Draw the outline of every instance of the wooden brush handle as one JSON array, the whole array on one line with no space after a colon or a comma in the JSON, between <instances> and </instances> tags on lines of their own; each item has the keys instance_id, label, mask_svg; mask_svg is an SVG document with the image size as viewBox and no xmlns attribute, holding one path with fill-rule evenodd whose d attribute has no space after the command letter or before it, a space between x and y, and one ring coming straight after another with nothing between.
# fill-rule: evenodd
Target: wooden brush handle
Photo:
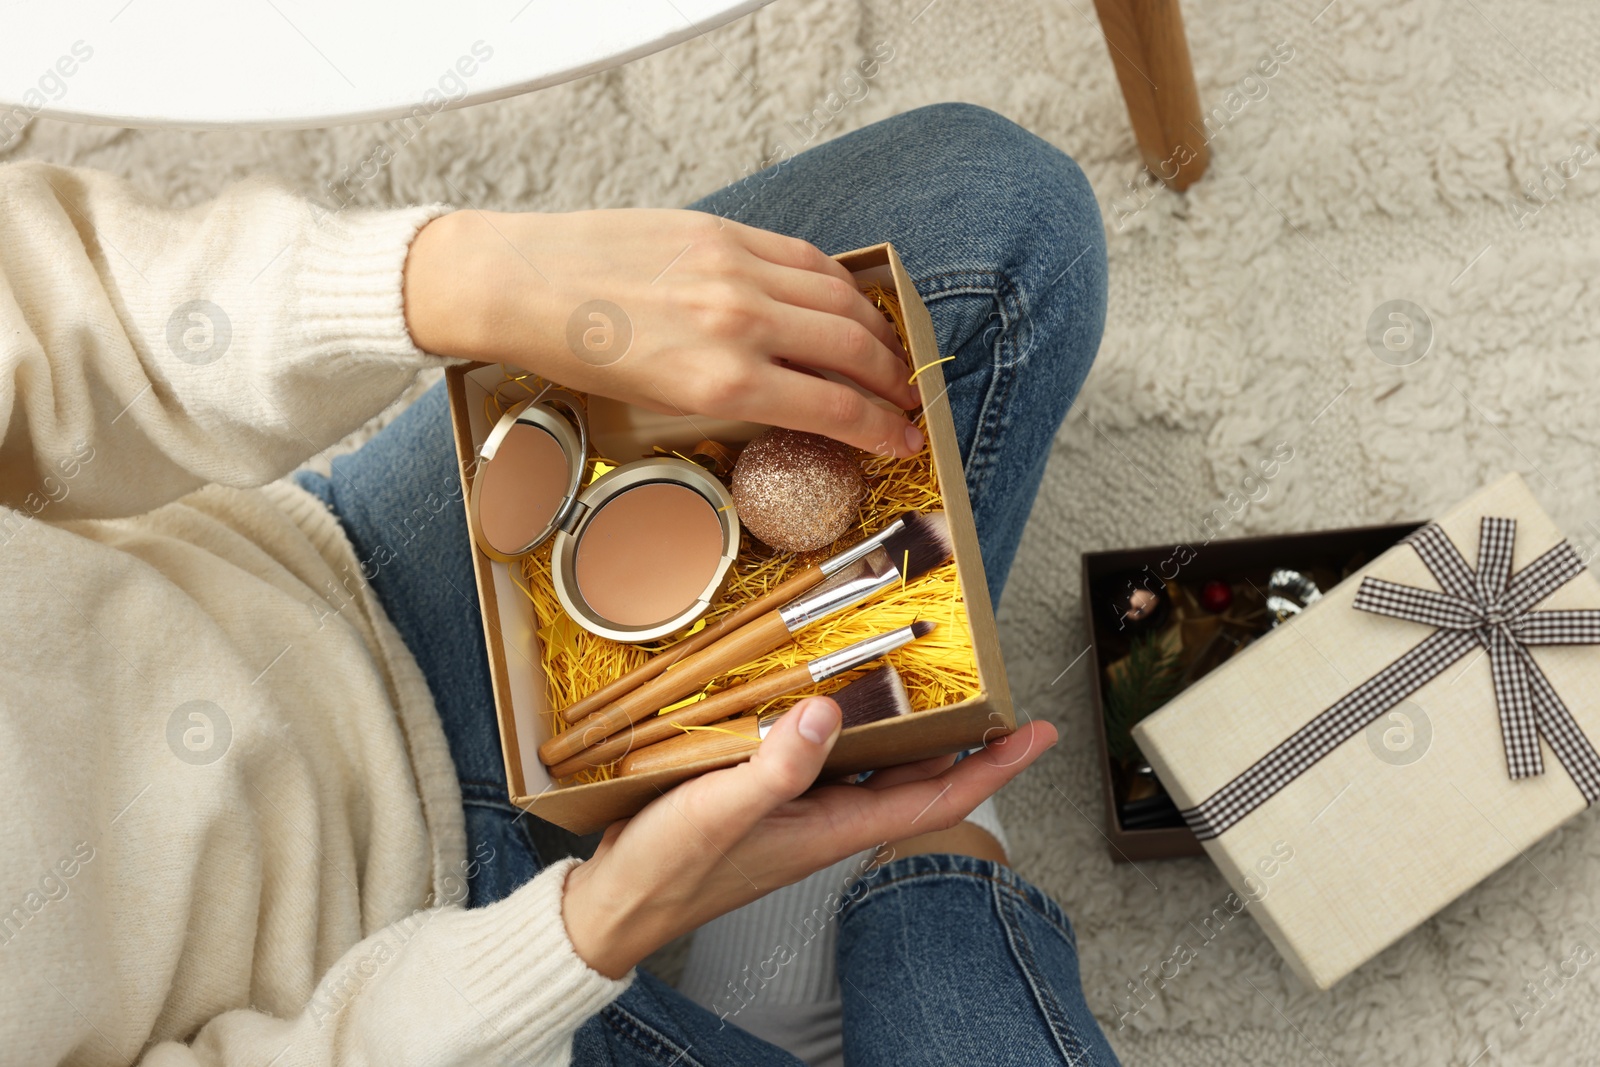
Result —
<instances>
[{"instance_id":1,"label":"wooden brush handle","mask_svg":"<svg viewBox=\"0 0 1600 1067\"><path fill-rule=\"evenodd\" d=\"M824 576L819 566L813 564L787 579L763 595L747 603L696 633L677 642L641 665L574 703L562 711L563 718L571 724L627 694L687 657L751 622L767 611L783 605L820 584Z\"/></svg>"},{"instance_id":2,"label":"wooden brush handle","mask_svg":"<svg viewBox=\"0 0 1600 1067\"><path fill-rule=\"evenodd\" d=\"M630 729L623 729L572 758L550 768L551 777L560 778L610 763L634 750L683 735L680 725L707 725L741 713L813 683L808 663L765 675L747 684L722 691L702 700L669 713L639 722Z\"/></svg>"},{"instance_id":3,"label":"wooden brush handle","mask_svg":"<svg viewBox=\"0 0 1600 1067\"><path fill-rule=\"evenodd\" d=\"M539 759L548 766L556 766L615 733L700 689L708 682L782 645L792 637L778 610L772 610L723 639L683 659L675 668L656 677L615 702L575 723L566 731L553 737L540 746Z\"/></svg>"},{"instance_id":4,"label":"wooden brush handle","mask_svg":"<svg viewBox=\"0 0 1600 1067\"><path fill-rule=\"evenodd\" d=\"M618 770L623 776L670 768L683 767L711 757L753 753L760 745L758 716L745 716L727 722L712 730L696 731L634 751L622 760Z\"/></svg>"}]
</instances>

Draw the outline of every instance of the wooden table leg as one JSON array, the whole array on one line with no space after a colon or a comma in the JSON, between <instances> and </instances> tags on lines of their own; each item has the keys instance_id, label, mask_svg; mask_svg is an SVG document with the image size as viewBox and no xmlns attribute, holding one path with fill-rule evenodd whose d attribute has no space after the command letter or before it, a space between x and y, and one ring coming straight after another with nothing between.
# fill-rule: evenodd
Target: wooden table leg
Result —
<instances>
[{"instance_id":1,"label":"wooden table leg","mask_svg":"<svg viewBox=\"0 0 1600 1067\"><path fill-rule=\"evenodd\" d=\"M1094 0L1144 163L1151 171L1175 190L1184 190L1204 173L1209 161L1207 138L1201 115L1188 44L1178 0Z\"/></svg>"}]
</instances>

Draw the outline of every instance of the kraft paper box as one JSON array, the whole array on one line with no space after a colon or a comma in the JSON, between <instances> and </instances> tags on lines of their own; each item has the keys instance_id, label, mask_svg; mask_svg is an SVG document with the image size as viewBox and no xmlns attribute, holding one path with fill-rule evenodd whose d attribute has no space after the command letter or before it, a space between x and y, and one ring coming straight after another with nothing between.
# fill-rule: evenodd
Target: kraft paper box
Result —
<instances>
[{"instance_id":1,"label":"kraft paper box","mask_svg":"<svg viewBox=\"0 0 1600 1067\"><path fill-rule=\"evenodd\" d=\"M835 256L863 285L880 284L898 298L924 404L927 435L955 549L954 555L980 682L980 693L959 703L857 727L842 734L823 770L824 777L847 774L967 749L1015 729L1015 719L931 320L891 245L880 244ZM473 561L511 802L577 834L589 833L634 813L679 781L730 762L716 757L676 770L657 771L586 784L562 785L553 782L535 752L550 735L549 710L530 599L517 588L510 567L487 556L473 543ZM752 424L659 415L615 401L592 396L588 415L597 450L610 455L641 453L655 445L686 450L707 436L728 443L744 443L765 427ZM499 363L450 366L446 379L465 506L478 448L490 430L483 400L506 375Z\"/></svg>"},{"instance_id":2,"label":"kraft paper box","mask_svg":"<svg viewBox=\"0 0 1600 1067\"><path fill-rule=\"evenodd\" d=\"M1517 475L1509 475L1416 532L1134 727L1133 736L1212 858L1300 979L1325 990L1600 797L1600 646L1600 586Z\"/></svg>"}]
</instances>

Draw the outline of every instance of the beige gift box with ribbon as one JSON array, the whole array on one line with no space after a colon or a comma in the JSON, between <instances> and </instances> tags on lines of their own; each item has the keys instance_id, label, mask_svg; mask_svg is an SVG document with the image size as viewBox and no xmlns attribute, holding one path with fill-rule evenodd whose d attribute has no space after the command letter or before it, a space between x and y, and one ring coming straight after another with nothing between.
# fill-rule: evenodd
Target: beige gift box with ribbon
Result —
<instances>
[{"instance_id":1,"label":"beige gift box with ribbon","mask_svg":"<svg viewBox=\"0 0 1600 1067\"><path fill-rule=\"evenodd\" d=\"M1600 796L1600 645L1600 585L1518 476L1509 474L1410 536L1141 722L1132 733L1211 857L1302 981L1326 990Z\"/></svg>"}]
</instances>

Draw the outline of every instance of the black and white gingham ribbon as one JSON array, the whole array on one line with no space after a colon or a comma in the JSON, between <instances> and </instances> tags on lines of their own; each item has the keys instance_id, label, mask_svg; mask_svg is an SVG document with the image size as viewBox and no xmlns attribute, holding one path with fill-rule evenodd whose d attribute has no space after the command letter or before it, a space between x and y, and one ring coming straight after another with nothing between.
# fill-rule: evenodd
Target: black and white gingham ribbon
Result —
<instances>
[{"instance_id":1,"label":"black and white gingham ribbon","mask_svg":"<svg viewBox=\"0 0 1600 1067\"><path fill-rule=\"evenodd\" d=\"M1543 774L1539 737L1543 736L1590 804L1600 798L1600 757L1527 650L1528 645L1600 643L1600 610L1528 610L1585 568L1567 541L1559 543L1513 576L1510 571L1516 524L1513 518L1484 517L1480 527L1479 568L1475 574L1439 525L1429 524L1406 538L1444 589L1439 592L1368 577L1361 582L1353 607L1437 627L1434 633L1324 711L1217 792L1182 814L1200 840L1216 838L1333 750L1481 643L1488 651L1510 778L1517 779Z\"/></svg>"}]
</instances>

